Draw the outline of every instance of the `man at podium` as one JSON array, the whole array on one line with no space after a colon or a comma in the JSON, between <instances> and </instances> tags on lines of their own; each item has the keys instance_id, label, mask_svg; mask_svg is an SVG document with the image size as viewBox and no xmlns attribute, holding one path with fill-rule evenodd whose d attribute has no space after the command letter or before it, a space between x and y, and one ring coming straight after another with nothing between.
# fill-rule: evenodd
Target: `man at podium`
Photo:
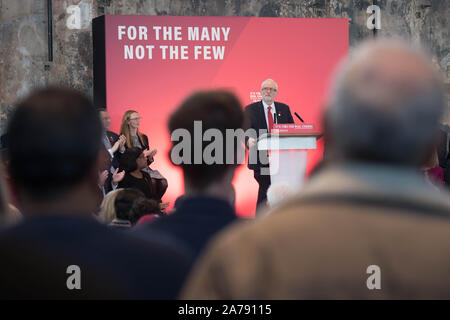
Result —
<instances>
[{"instance_id":1,"label":"man at podium","mask_svg":"<svg viewBox=\"0 0 450 320\"><path fill-rule=\"evenodd\" d=\"M278 91L278 85L273 79L265 79L261 85L261 92L262 100L251 104L245 107L245 112L247 119L249 122L249 127L255 130L257 134L256 137L250 137L247 141L247 147L250 149L257 148L257 139L261 134L270 132L274 123L294 123L290 110L288 105L274 101ZM268 167L268 159L267 152L257 152L256 164L248 162L249 169L254 171L254 177L259 186L257 202L257 209L267 200L266 194L271 182L269 174L261 174L261 167Z\"/></svg>"}]
</instances>

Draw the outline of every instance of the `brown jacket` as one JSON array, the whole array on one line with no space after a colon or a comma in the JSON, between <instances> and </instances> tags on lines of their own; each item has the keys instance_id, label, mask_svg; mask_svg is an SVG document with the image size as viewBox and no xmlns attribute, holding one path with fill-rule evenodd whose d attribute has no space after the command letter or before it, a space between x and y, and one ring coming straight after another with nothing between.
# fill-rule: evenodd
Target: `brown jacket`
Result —
<instances>
[{"instance_id":1,"label":"brown jacket","mask_svg":"<svg viewBox=\"0 0 450 320\"><path fill-rule=\"evenodd\" d=\"M259 220L235 227L216 238L199 262L188 280L181 297L189 299L402 299L441 298L450 299L450 195L431 186L418 174L405 169L360 165L326 169L310 180L300 195L277 208ZM381 289L368 290L367 281L371 274L367 273L367 268L372 265L380 266Z\"/></svg>"}]
</instances>

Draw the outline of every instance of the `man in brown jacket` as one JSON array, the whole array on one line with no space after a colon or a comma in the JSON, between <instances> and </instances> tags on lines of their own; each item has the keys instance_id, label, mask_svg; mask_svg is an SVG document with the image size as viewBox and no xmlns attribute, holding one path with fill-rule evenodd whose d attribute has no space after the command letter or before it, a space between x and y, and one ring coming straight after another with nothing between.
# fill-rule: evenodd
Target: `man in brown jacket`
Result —
<instances>
[{"instance_id":1,"label":"man in brown jacket","mask_svg":"<svg viewBox=\"0 0 450 320\"><path fill-rule=\"evenodd\" d=\"M423 53L405 44L389 40L378 40L355 49L352 56L339 68L325 115L324 127L328 151L323 167L313 175L301 193L259 220L234 227L217 237L201 259L184 288L181 298L196 299L383 299L450 298L450 198L448 193L436 189L424 180L419 168L429 155L438 130L438 123L443 109L444 99L442 83L431 62Z\"/></svg>"}]
</instances>

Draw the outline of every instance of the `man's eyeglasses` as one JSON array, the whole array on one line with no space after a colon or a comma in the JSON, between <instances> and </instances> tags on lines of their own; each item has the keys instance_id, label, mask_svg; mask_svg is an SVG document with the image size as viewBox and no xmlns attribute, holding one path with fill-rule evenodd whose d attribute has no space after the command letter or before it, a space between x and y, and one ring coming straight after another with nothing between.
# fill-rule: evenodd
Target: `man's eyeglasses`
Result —
<instances>
[{"instance_id":1,"label":"man's eyeglasses","mask_svg":"<svg viewBox=\"0 0 450 320\"><path fill-rule=\"evenodd\" d=\"M277 90L278 89L268 87L264 87L263 89L262 87L262 91L276 92Z\"/></svg>"}]
</instances>

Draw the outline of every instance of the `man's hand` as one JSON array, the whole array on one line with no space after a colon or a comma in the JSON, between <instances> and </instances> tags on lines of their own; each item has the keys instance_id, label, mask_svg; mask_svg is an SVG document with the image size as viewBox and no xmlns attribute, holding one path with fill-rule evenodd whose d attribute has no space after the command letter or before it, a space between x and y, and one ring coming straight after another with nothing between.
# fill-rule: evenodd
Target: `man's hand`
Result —
<instances>
[{"instance_id":1,"label":"man's hand","mask_svg":"<svg viewBox=\"0 0 450 320\"><path fill-rule=\"evenodd\" d=\"M101 172L99 172L99 174L98 183L99 187L103 187L107 178L108 178L108 172L109 171L105 170Z\"/></svg>"},{"instance_id":2,"label":"man's hand","mask_svg":"<svg viewBox=\"0 0 450 320\"><path fill-rule=\"evenodd\" d=\"M118 167L114 172L112 176L112 181L113 185L117 186L119 182L124 178L125 172L126 171L121 171L120 173Z\"/></svg>"},{"instance_id":3,"label":"man's hand","mask_svg":"<svg viewBox=\"0 0 450 320\"><path fill-rule=\"evenodd\" d=\"M110 149L113 154L120 148L120 152L123 153L125 150L126 137L123 135L122 134L119 138Z\"/></svg>"}]
</instances>

